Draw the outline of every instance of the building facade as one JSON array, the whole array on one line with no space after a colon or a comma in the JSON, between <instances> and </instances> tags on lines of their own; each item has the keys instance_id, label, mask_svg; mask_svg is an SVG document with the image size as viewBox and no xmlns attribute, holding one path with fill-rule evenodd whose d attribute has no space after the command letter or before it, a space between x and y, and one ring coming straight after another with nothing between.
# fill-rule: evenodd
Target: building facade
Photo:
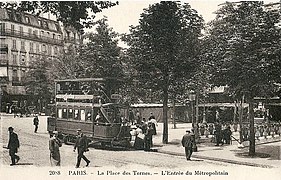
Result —
<instances>
[{"instance_id":1,"label":"building facade","mask_svg":"<svg viewBox=\"0 0 281 180\"><path fill-rule=\"evenodd\" d=\"M0 11L0 75L1 97L1 111L11 112L11 106L12 104L18 107L26 106L28 102L28 97L23 82L23 78L29 69L32 61L38 61L44 56L51 60L58 57L64 49L65 46L71 43L76 43L80 42L81 38L80 34L76 31L70 28L65 28L56 21L43 17L39 17L26 13L16 11L12 9L1 8Z\"/></svg>"}]
</instances>

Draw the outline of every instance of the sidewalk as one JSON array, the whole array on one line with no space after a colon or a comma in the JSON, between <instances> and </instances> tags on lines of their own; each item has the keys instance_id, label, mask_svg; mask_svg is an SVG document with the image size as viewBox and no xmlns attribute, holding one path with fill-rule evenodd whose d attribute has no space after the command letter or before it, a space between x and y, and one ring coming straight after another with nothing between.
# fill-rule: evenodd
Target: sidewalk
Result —
<instances>
[{"instance_id":1,"label":"sidewalk","mask_svg":"<svg viewBox=\"0 0 281 180\"><path fill-rule=\"evenodd\" d=\"M198 152L194 152L192 155L192 158L203 159L243 165L259 167L267 168L280 167L281 159L281 147L280 149L281 141L281 137L277 136L278 137L270 137L266 140L262 138L260 141L256 140L256 152L259 157L254 157L252 158L247 156L249 149L247 146L247 142L242 144L246 146L243 148L238 148L238 143L234 141L231 145L216 146L203 136L202 139L203 143L197 144L198 148ZM182 124L178 124L176 129L173 128L173 124L169 124L169 130L168 134L169 144L162 144L162 126L164 125L159 123L157 129L157 135L153 137L154 148L157 148L158 152L168 154L181 156L185 156L184 149L181 145L181 138L185 133L186 129L191 129L191 123ZM238 137L239 133L235 131L234 136Z\"/></svg>"}]
</instances>

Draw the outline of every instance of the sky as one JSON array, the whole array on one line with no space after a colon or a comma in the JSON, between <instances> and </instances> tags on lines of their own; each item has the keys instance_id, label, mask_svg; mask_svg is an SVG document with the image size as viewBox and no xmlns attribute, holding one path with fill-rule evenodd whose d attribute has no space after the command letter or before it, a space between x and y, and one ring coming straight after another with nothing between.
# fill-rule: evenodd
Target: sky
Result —
<instances>
[{"instance_id":1,"label":"sky","mask_svg":"<svg viewBox=\"0 0 281 180\"><path fill-rule=\"evenodd\" d=\"M104 17L102 16L107 16L108 18L108 22L110 27L113 27L114 31L121 33L124 33L129 32L129 26L132 25L137 25L140 17L140 15L143 11L144 8L148 8L150 3L151 4L155 3L160 1L142 0L143 1L137 0L124 1L120 0L118 5L105 10L103 10L103 12L96 14L96 18L98 19ZM184 2L189 2L192 8L198 11L198 13L202 15L205 20L205 21L209 21L215 17L213 13L217 8L218 5L226 1L218 0L213 0L212 2L204 0L194 1L196 0L190 0Z\"/></svg>"},{"instance_id":2,"label":"sky","mask_svg":"<svg viewBox=\"0 0 281 180\"><path fill-rule=\"evenodd\" d=\"M151 4L155 3L160 1L150 0L123 0L119 1L119 5L110 8L105 10L103 10L103 12L96 14L96 18L99 19L103 17L103 16L107 16L108 18L108 22L109 26L113 28L114 31L121 33L128 33L129 31L129 26L132 25L137 25L140 17L140 15L143 11L144 8L148 8L150 3ZM215 16L214 12L218 9L220 4L221 4L227 1L225 0L186 0L181 2L188 2L191 6L193 9L197 10L198 14L203 16L202 17L204 18L205 22L209 22L211 20L215 18ZM273 2L277 2L280 0L265 0L264 2L266 3ZM92 31L90 30L85 30L88 31Z\"/></svg>"}]
</instances>

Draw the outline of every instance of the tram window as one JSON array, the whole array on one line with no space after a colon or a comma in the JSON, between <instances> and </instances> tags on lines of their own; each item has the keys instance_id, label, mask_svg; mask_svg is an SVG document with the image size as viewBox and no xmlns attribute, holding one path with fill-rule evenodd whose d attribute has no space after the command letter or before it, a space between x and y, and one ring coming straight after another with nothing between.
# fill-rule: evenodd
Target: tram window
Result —
<instances>
[{"instance_id":1,"label":"tram window","mask_svg":"<svg viewBox=\"0 0 281 180\"><path fill-rule=\"evenodd\" d=\"M81 120L84 121L85 121L85 110L83 109L81 109L80 113L81 111Z\"/></svg>"},{"instance_id":2,"label":"tram window","mask_svg":"<svg viewBox=\"0 0 281 180\"><path fill-rule=\"evenodd\" d=\"M73 109L69 108L71 109L68 109L68 119L73 119Z\"/></svg>"},{"instance_id":3,"label":"tram window","mask_svg":"<svg viewBox=\"0 0 281 180\"><path fill-rule=\"evenodd\" d=\"M67 109L65 107L62 112L62 118L67 119Z\"/></svg>"},{"instance_id":4,"label":"tram window","mask_svg":"<svg viewBox=\"0 0 281 180\"><path fill-rule=\"evenodd\" d=\"M80 110L76 109L74 111L74 119L76 120L80 120L79 117L79 111Z\"/></svg>"},{"instance_id":5,"label":"tram window","mask_svg":"<svg viewBox=\"0 0 281 180\"><path fill-rule=\"evenodd\" d=\"M58 118L62 118L62 109L58 109Z\"/></svg>"},{"instance_id":6,"label":"tram window","mask_svg":"<svg viewBox=\"0 0 281 180\"><path fill-rule=\"evenodd\" d=\"M92 121L91 117L92 115L91 110L86 110L86 121Z\"/></svg>"}]
</instances>

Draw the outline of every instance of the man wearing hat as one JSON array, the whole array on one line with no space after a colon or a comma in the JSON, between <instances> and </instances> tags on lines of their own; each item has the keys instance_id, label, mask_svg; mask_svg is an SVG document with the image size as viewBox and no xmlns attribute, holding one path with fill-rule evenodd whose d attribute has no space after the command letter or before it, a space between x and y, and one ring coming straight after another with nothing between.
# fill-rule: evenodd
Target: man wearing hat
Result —
<instances>
[{"instance_id":1,"label":"man wearing hat","mask_svg":"<svg viewBox=\"0 0 281 180\"><path fill-rule=\"evenodd\" d=\"M88 143L87 138L81 131L81 129L78 129L77 132L78 135L77 138L74 148L73 152L74 151L75 153L76 148L78 149L78 153L77 160L76 168L79 168L82 157L86 162L86 167L88 167L90 163L90 160L89 160L85 157L84 152L88 151Z\"/></svg>"},{"instance_id":2,"label":"man wearing hat","mask_svg":"<svg viewBox=\"0 0 281 180\"><path fill-rule=\"evenodd\" d=\"M14 130L13 127L9 127L8 129L9 133L9 140L7 148L9 149L9 154L11 157L12 164L9 164L12 166L16 164L20 159L20 157L15 154L18 152L19 145L20 147L19 143L18 136L13 130Z\"/></svg>"},{"instance_id":3,"label":"man wearing hat","mask_svg":"<svg viewBox=\"0 0 281 180\"><path fill-rule=\"evenodd\" d=\"M186 134L183 136L182 141L182 146L185 147L185 151L186 159L189 161L193 151L193 144L194 144L192 135L190 130L186 130Z\"/></svg>"},{"instance_id":4,"label":"man wearing hat","mask_svg":"<svg viewBox=\"0 0 281 180\"><path fill-rule=\"evenodd\" d=\"M57 131L53 131L53 137L50 138L49 142L50 158L51 166L60 166L60 163L61 161L59 147L63 146L62 145L62 143L58 138L58 133Z\"/></svg>"}]
</instances>

